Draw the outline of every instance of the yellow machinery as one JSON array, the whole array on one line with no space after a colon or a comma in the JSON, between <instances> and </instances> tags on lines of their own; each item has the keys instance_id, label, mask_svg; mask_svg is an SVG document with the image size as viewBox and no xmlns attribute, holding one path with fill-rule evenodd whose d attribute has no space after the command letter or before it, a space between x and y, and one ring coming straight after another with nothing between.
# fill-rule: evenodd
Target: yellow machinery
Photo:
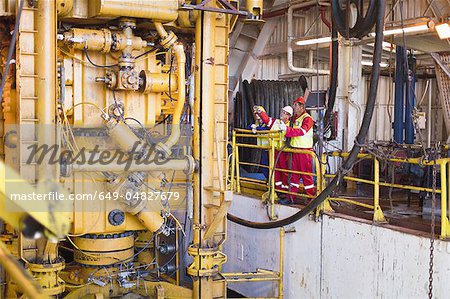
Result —
<instances>
[{"instance_id":1,"label":"yellow machinery","mask_svg":"<svg viewBox=\"0 0 450 299\"><path fill-rule=\"evenodd\" d=\"M37 297L79 298L88 297L105 298L126 296L189 298L221 298L226 296L225 278L220 273L220 267L227 259L220 249L226 237L226 214L232 195L227 186L226 148L228 140L228 37L238 15L246 15L249 20L261 20L262 1L247 1L247 13L238 10L238 1L126 0L2 0L0 4L1 66L5 81L0 112L2 203L1 263L6 272L2 274L2 298ZM192 279L192 288L181 285L180 278L186 272ZM8 61L8 50L15 39L15 55ZM183 222L191 220L192 226L181 225L179 216L187 215ZM188 264L181 263L186 252L192 257ZM26 268L20 271L17 260Z\"/></svg>"}]
</instances>

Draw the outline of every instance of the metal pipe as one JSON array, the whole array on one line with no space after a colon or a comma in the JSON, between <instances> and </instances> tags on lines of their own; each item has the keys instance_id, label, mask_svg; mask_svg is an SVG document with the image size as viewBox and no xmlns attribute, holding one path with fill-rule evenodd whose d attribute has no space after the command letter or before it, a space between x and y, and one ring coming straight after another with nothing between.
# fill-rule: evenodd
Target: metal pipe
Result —
<instances>
[{"instance_id":1,"label":"metal pipe","mask_svg":"<svg viewBox=\"0 0 450 299\"><path fill-rule=\"evenodd\" d=\"M182 0L163 0L165 1L157 0L125 0L127 1L119 0L107 0L95 1L91 0L89 11L91 17L100 16L109 16L132 17L150 19L167 22L175 21L178 17L178 13L180 6L186 1Z\"/></svg>"},{"instance_id":2,"label":"metal pipe","mask_svg":"<svg viewBox=\"0 0 450 299\"><path fill-rule=\"evenodd\" d=\"M312 68L302 68L294 66L293 59L293 53L292 42L294 38L293 35L293 10L305 8L317 4L317 1L310 1L308 2L301 3L294 5L290 6L288 10L288 27L287 50L287 54L288 66L291 71L307 74L312 74L327 75L331 74L329 70L320 70ZM330 4L326 2L318 2L318 5L323 6L330 6Z\"/></svg>"},{"instance_id":3,"label":"metal pipe","mask_svg":"<svg viewBox=\"0 0 450 299\"><path fill-rule=\"evenodd\" d=\"M37 54L36 60L36 72L37 76L36 80L37 106L37 115L39 119L38 132L38 142L39 146L46 145L52 146L56 143L54 121L56 113L56 78L57 70L56 47L56 7L55 0L49 0L47 1L41 1L37 2L38 8L35 15L36 37L36 41L35 50ZM56 166L51 163L44 161L38 165L38 177L41 179L56 177Z\"/></svg>"},{"instance_id":4,"label":"metal pipe","mask_svg":"<svg viewBox=\"0 0 450 299\"><path fill-rule=\"evenodd\" d=\"M179 171L183 171L187 174L192 174L194 170L195 163L192 157L188 156L187 155L186 159L175 159L165 160L160 163L153 161L150 163L140 163L139 161L133 160L128 164L126 159L122 162L120 157L113 161L108 161L108 164L104 165L94 164L73 164L73 172L121 172L125 171L129 172L144 172L161 171L168 170Z\"/></svg>"},{"instance_id":5,"label":"metal pipe","mask_svg":"<svg viewBox=\"0 0 450 299\"><path fill-rule=\"evenodd\" d=\"M180 137L181 133L181 127L180 129L182 115L186 98L185 83L185 73L186 57L182 43L176 43L173 47L173 51L177 62L178 92L177 102L175 108L173 116L172 126L172 130L171 134L167 140L163 144L162 142L157 145L157 150L163 153L167 157L169 157L171 153L171 149L178 141ZM158 33L163 40L170 36L166 31L161 23L155 22L155 27Z\"/></svg>"}]
</instances>

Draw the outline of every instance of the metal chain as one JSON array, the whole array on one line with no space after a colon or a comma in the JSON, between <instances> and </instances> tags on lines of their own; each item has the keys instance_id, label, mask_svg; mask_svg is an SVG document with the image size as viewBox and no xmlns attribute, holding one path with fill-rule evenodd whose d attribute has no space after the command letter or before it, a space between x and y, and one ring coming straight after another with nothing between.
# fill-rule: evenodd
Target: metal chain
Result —
<instances>
[{"instance_id":1,"label":"metal chain","mask_svg":"<svg viewBox=\"0 0 450 299\"><path fill-rule=\"evenodd\" d=\"M432 196L431 219L431 229L430 244L429 267L429 278L428 293L428 297L431 299L433 298L433 280L434 252L435 230L435 215L436 193L436 185L437 175L436 156L434 156L434 163L432 167Z\"/></svg>"}]
</instances>

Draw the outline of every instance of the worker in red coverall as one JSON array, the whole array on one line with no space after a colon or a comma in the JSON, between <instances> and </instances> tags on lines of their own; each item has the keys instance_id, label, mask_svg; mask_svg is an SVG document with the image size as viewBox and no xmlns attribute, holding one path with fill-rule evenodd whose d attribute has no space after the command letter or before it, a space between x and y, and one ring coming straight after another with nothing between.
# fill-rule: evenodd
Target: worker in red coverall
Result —
<instances>
[{"instance_id":1,"label":"worker in red coverall","mask_svg":"<svg viewBox=\"0 0 450 299\"><path fill-rule=\"evenodd\" d=\"M279 129L287 131L285 135L287 138L291 138L291 147L304 150L312 151L313 143L313 128L314 122L311 116L306 112L305 105L305 100L303 97L299 97L294 101L293 108L294 109L293 126L291 127L281 125ZM312 175L304 174L292 174L290 182L290 192L297 193L299 192L300 182L300 176L303 182L305 193L311 196L315 196L315 188ZM310 155L302 153L292 153L292 170L297 171L312 173L313 167L313 157Z\"/></svg>"},{"instance_id":2,"label":"worker in red coverall","mask_svg":"<svg viewBox=\"0 0 450 299\"><path fill-rule=\"evenodd\" d=\"M264 110L259 106L254 107L255 112L259 115L263 122L273 131L280 131L280 125L283 124L286 126L290 126L290 119L293 115L293 108L290 106L285 106L281 111L279 120L268 116ZM285 131L283 131L282 136L282 140L278 141L274 141L275 151L275 155L274 155L276 162L275 168L280 169L288 169L288 165L289 153L283 152L282 151L285 146ZM289 187L288 178L288 173L281 171L275 171L275 190L281 190L288 191Z\"/></svg>"}]
</instances>

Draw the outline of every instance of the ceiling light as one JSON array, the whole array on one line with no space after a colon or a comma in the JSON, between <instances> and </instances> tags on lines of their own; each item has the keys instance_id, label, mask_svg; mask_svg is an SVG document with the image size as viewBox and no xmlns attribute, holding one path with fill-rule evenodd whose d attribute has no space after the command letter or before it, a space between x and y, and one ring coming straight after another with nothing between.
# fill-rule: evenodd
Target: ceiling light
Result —
<instances>
[{"instance_id":1,"label":"ceiling light","mask_svg":"<svg viewBox=\"0 0 450 299\"><path fill-rule=\"evenodd\" d=\"M450 38L450 26L448 23L444 23L442 24L436 25L435 28L438 34L440 39L446 39Z\"/></svg>"},{"instance_id":2,"label":"ceiling light","mask_svg":"<svg viewBox=\"0 0 450 299\"><path fill-rule=\"evenodd\" d=\"M384 36L396 35L404 33L412 33L425 32L429 30L429 26L426 24L421 24L423 25L419 25L407 27L402 27L390 29L383 31ZM373 32L369 34L374 37L376 34Z\"/></svg>"},{"instance_id":3,"label":"ceiling light","mask_svg":"<svg viewBox=\"0 0 450 299\"><path fill-rule=\"evenodd\" d=\"M361 64L364 66L373 66L373 62L371 61L363 61L365 60L361 61ZM380 67L385 68L389 66L388 63L382 62L380 63Z\"/></svg>"},{"instance_id":4,"label":"ceiling light","mask_svg":"<svg viewBox=\"0 0 450 299\"><path fill-rule=\"evenodd\" d=\"M332 40L330 36L326 37L311 39L301 40L294 42L297 44L295 45L302 46L311 45L323 43L330 43Z\"/></svg>"}]
</instances>

